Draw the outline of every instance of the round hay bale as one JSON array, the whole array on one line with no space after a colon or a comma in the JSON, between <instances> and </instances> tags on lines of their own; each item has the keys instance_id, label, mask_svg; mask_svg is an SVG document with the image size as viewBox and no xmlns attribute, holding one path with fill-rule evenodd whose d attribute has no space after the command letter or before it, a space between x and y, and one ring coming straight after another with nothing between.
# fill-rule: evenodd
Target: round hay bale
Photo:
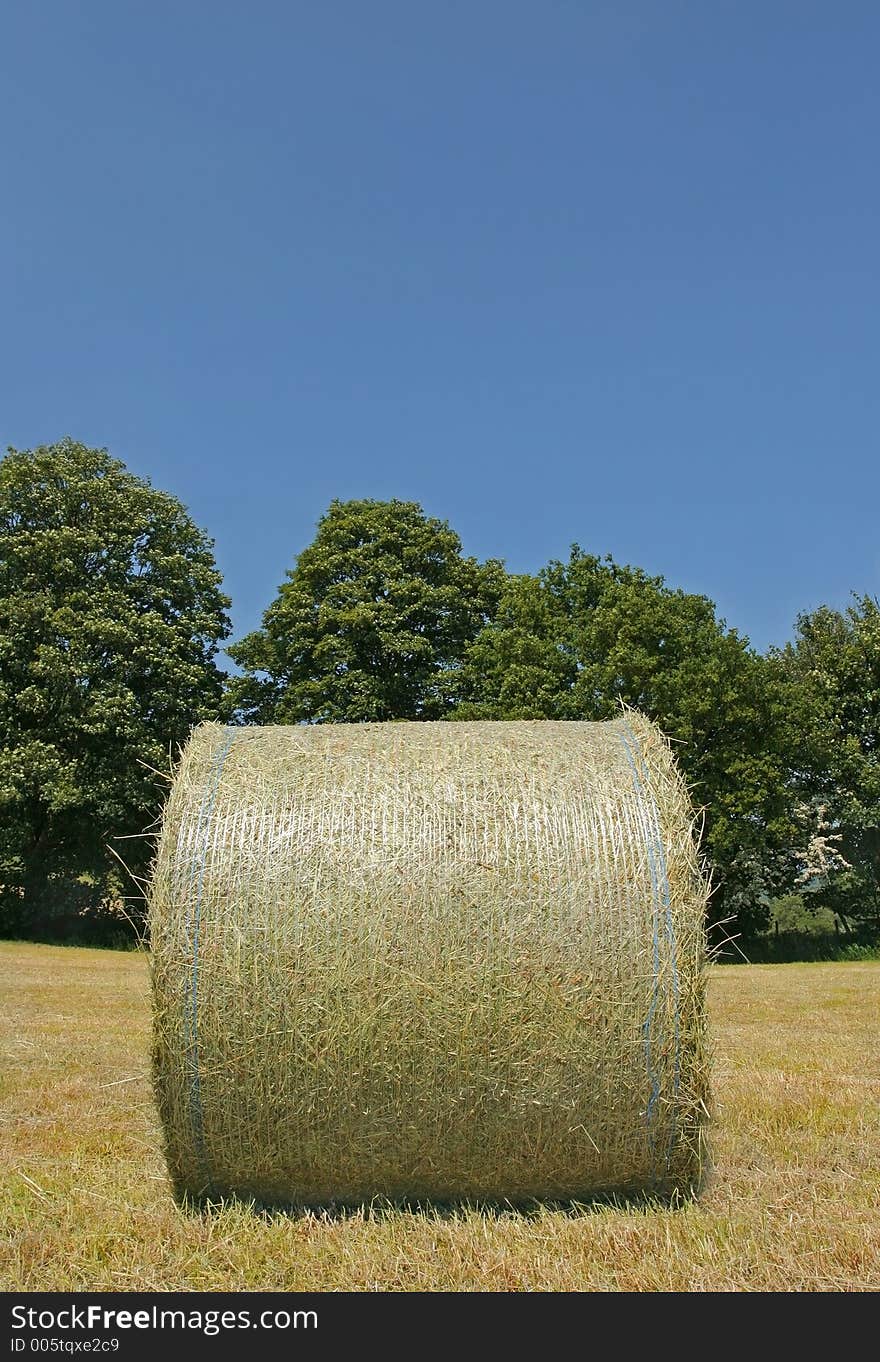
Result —
<instances>
[{"instance_id":1,"label":"round hay bale","mask_svg":"<svg viewBox=\"0 0 880 1362\"><path fill-rule=\"evenodd\" d=\"M574 1199L612 1190L666 1193L698 1185L703 1165L707 1086L703 971L706 886L694 847L691 806L666 741L648 721L632 713L612 722L407 723L196 729L183 754L167 805L151 890L154 1074L170 1172L178 1196L242 1195L265 1204L357 1203L377 1196L404 1201Z\"/></svg>"}]
</instances>

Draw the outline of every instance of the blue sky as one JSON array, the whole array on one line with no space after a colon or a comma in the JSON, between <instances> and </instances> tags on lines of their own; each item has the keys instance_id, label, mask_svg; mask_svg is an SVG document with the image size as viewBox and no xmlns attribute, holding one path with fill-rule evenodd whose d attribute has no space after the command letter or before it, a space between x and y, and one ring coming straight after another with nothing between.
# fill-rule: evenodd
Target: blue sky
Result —
<instances>
[{"instance_id":1,"label":"blue sky","mask_svg":"<svg viewBox=\"0 0 880 1362\"><path fill-rule=\"evenodd\" d=\"M533 570L575 541L714 597L722 614L761 647L787 638L798 610L880 588L880 382L879 7L874 3L636 0L392 0L271 3L8 0L1 13L0 442L26 448L68 434L111 451L184 501L216 540L238 634L253 626L332 497L410 497L453 524L470 553L505 557L512 570Z\"/></svg>"}]
</instances>

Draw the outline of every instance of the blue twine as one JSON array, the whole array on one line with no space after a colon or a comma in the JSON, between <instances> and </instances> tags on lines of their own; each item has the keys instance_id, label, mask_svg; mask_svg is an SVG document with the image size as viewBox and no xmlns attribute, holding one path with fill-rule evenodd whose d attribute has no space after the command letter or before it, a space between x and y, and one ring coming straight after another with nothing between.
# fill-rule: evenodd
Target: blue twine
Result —
<instances>
[{"instance_id":1,"label":"blue twine","mask_svg":"<svg viewBox=\"0 0 880 1362\"><path fill-rule=\"evenodd\" d=\"M189 1007L187 1065L190 1080L189 1097L190 1115L197 1157L203 1177L203 1191L210 1182L205 1141L199 1061L197 1000L199 957L199 939L210 824L216 801L223 766L232 746L236 733L235 728L227 728L227 738L214 758L199 813L195 839L196 848L190 884L197 882L194 902L189 898L187 904L186 933L192 942L192 976ZM204 841L199 852L199 842L204 832Z\"/></svg>"},{"instance_id":2,"label":"blue twine","mask_svg":"<svg viewBox=\"0 0 880 1362\"><path fill-rule=\"evenodd\" d=\"M647 1069L651 1090L646 1110L647 1139L653 1163L656 1145L653 1127L653 1115L660 1089L660 1082L653 1060L652 1028L658 1002L659 990L659 929L657 868L653 846L646 836L645 842L648 855L652 886L653 983L652 999L643 1026L643 1042ZM621 735L623 746L633 774L633 781L640 807L644 811L645 806L641 782L631 747L626 737Z\"/></svg>"},{"instance_id":3,"label":"blue twine","mask_svg":"<svg viewBox=\"0 0 880 1362\"><path fill-rule=\"evenodd\" d=\"M659 1079L653 1064L652 1028L659 997L659 908L663 906L673 997L673 1033L674 1045L673 1068L673 1110L665 1156L666 1169L669 1170L676 1131L677 1100L680 1087L680 1029L679 1006L680 990L667 864L659 824L659 817L656 802L651 795L649 804L630 743L621 735L628 761L632 770L635 789L642 810L646 817L646 843L652 882L653 953L654 973L652 1002L643 1028L648 1073L652 1083L651 1095L646 1112L649 1146L653 1156L655 1149L653 1129L653 1114L659 1095ZM648 773L641 746L630 725L624 723L636 752L647 785Z\"/></svg>"}]
</instances>

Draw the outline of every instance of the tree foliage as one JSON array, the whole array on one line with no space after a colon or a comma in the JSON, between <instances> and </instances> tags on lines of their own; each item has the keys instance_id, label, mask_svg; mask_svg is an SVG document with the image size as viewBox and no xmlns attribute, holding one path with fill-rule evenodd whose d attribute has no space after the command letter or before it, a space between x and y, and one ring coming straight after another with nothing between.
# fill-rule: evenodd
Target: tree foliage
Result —
<instances>
[{"instance_id":1,"label":"tree foliage","mask_svg":"<svg viewBox=\"0 0 880 1362\"><path fill-rule=\"evenodd\" d=\"M0 464L0 929L10 932L107 896L115 874L107 844L123 836L125 860L143 870L150 844L139 836L157 812L164 791L148 768L163 767L196 720L224 711L242 722L353 722L402 719L606 719L627 703L652 716L672 739L705 825L703 845L716 882L711 913L747 936L763 928L773 896L796 893L805 913L834 914L848 924L880 924L880 603L862 596L844 613L823 607L799 618L794 643L763 658L720 620L707 597L670 589L661 578L573 549L567 561L552 561L536 575L508 576L500 563L465 557L455 531L411 501L333 501L255 630L228 650L243 671L225 690L215 656L230 627L211 544L178 501L131 474L105 452L67 441L9 455Z\"/></svg>"},{"instance_id":2,"label":"tree foliage","mask_svg":"<svg viewBox=\"0 0 880 1362\"><path fill-rule=\"evenodd\" d=\"M735 916L739 930L756 931L766 915L766 897L782 883L780 854L793 830L792 800L782 748L782 695L768 666L735 631L724 628L708 598L669 589L660 578L583 553L576 545L567 562L551 562L538 576L512 578L501 597L496 615L467 650L462 676L462 702L456 717L598 719L613 717L623 701L652 716L678 745L677 752L697 804L706 811L704 848L712 864L716 881L714 916Z\"/></svg>"},{"instance_id":3,"label":"tree foliage","mask_svg":"<svg viewBox=\"0 0 880 1362\"><path fill-rule=\"evenodd\" d=\"M823 607L798 618L795 640L770 658L785 683L791 754L795 781L814 829L806 850L799 853L801 892L818 907L830 909L849 924L880 924L880 605L875 597L857 597L846 612ZM817 858L817 838L831 854Z\"/></svg>"},{"instance_id":4,"label":"tree foliage","mask_svg":"<svg viewBox=\"0 0 880 1362\"><path fill-rule=\"evenodd\" d=\"M196 527L180 502L131 474L107 453L66 439L55 445L10 452L0 465L0 882L6 930L16 930L46 915L67 915L84 896L91 904L106 891L114 861L106 847L113 839L142 833L157 812L163 792L144 764L167 769L170 749L185 739L194 720L217 713L223 679L214 661L218 642L228 634L227 605L209 539ZM146 841L125 842L125 861L138 870L149 851Z\"/></svg>"},{"instance_id":5,"label":"tree foliage","mask_svg":"<svg viewBox=\"0 0 880 1362\"><path fill-rule=\"evenodd\" d=\"M438 719L449 714L456 701L456 672L464 650L493 611L504 573L498 563L481 564L462 555L459 538L446 523L426 516L419 504L401 501L334 501L319 522L315 540L301 554L264 615L262 627L228 649L245 674L232 682L229 695L241 718L255 722L354 722L396 719Z\"/></svg>"}]
</instances>

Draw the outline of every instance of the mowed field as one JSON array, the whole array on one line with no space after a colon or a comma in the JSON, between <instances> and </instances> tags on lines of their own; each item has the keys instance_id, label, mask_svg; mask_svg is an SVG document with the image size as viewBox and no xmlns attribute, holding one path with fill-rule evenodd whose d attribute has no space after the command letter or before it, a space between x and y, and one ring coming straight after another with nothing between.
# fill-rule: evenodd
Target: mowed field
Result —
<instances>
[{"instance_id":1,"label":"mowed field","mask_svg":"<svg viewBox=\"0 0 880 1362\"><path fill-rule=\"evenodd\" d=\"M0 1198L0 1286L13 1290L801 1290L880 1288L880 963L721 967L712 970L710 992L715 1048L715 1172L700 1199L675 1209L648 1205L523 1213L470 1210L433 1215L377 1209L346 1215L259 1215L236 1203L209 1213L181 1213L167 1187L148 1077L149 1013L146 961L140 954L0 943L3 1051Z\"/></svg>"}]
</instances>

